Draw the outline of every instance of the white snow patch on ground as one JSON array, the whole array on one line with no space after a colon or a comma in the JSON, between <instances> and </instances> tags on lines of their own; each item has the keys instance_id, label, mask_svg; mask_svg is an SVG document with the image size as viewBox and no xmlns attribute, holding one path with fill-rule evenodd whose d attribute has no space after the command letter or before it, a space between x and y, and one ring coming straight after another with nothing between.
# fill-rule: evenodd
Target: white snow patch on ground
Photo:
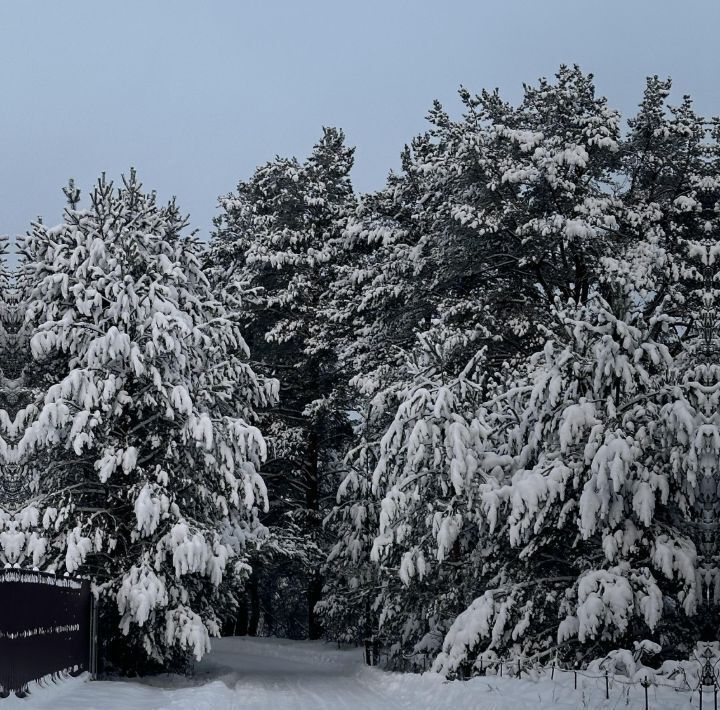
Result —
<instances>
[{"instance_id":1,"label":"white snow patch on ground","mask_svg":"<svg viewBox=\"0 0 720 710\"><path fill-rule=\"evenodd\" d=\"M84 676L44 686L31 685L31 696L25 699L11 697L0 702L3 707L44 708L55 710L232 710L238 708L257 710L510 710L551 708L559 710L629 708L644 708L644 693L642 687L611 687L609 702L605 698L604 680L578 679L578 691L574 690L572 673L557 679L476 678L466 682L447 682L432 674L419 675L391 673L363 666L361 649L339 650L332 644L271 639L226 638L213 641L213 650L197 667L193 677L158 676L136 681L124 680L91 682ZM697 697L665 688L650 688L650 710L673 710L679 707L696 707ZM707 707L712 707L712 694L705 696Z\"/></svg>"}]
</instances>

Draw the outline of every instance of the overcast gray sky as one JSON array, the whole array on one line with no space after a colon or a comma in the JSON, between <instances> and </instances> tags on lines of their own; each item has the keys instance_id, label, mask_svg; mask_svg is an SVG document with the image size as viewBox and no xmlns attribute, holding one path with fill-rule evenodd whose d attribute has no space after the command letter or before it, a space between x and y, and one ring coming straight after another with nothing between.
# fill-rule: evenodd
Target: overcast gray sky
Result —
<instances>
[{"instance_id":1,"label":"overcast gray sky","mask_svg":"<svg viewBox=\"0 0 720 710\"><path fill-rule=\"evenodd\" d=\"M282 0L180 0L56 1L4 0L0 5L0 141L0 233L21 234L38 213L50 224L59 221L64 200L60 189L71 175L86 191L103 169L115 177L135 165L146 187L155 188L164 200L174 194L204 235L209 232L217 198L275 154L304 156L327 124L342 127L358 152L353 182L361 191L381 187L403 144L424 128L424 116L434 97L455 110L458 84L475 91L499 86L508 98L517 99L523 82L554 73L560 63L576 63L595 74L598 87L624 113L632 112L642 94L644 76L655 73L674 78L675 97L690 92L702 113L720 114L719 0L434 0Z\"/></svg>"}]
</instances>

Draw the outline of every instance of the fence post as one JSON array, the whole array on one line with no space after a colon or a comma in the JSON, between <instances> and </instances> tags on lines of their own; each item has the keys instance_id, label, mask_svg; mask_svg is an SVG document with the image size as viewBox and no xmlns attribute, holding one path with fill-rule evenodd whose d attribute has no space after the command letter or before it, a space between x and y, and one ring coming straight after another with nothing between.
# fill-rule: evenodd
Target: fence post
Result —
<instances>
[{"instance_id":1,"label":"fence post","mask_svg":"<svg viewBox=\"0 0 720 710\"><path fill-rule=\"evenodd\" d=\"M574 689L577 690L577 672L578 671L574 670Z\"/></svg>"},{"instance_id":2,"label":"fence post","mask_svg":"<svg viewBox=\"0 0 720 710\"><path fill-rule=\"evenodd\" d=\"M648 690L651 684L646 676L641 683L642 687L644 688L645 704L645 710L649 710L648 702Z\"/></svg>"},{"instance_id":3,"label":"fence post","mask_svg":"<svg viewBox=\"0 0 720 710\"><path fill-rule=\"evenodd\" d=\"M554 680L555 666L555 662L553 662L551 672L551 680Z\"/></svg>"},{"instance_id":4,"label":"fence post","mask_svg":"<svg viewBox=\"0 0 720 710\"><path fill-rule=\"evenodd\" d=\"M606 699L609 699L609 674L607 670L605 672L605 679L606 695Z\"/></svg>"}]
</instances>

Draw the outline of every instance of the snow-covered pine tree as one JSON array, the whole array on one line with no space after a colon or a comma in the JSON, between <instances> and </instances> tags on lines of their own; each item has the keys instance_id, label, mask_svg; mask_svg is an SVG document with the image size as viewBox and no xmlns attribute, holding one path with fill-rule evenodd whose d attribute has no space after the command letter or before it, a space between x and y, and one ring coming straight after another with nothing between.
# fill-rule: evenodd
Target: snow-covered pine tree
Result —
<instances>
[{"instance_id":1,"label":"snow-covered pine tree","mask_svg":"<svg viewBox=\"0 0 720 710\"><path fill-rule=\"evenodd\" d=\"M353 444L344 457L344 476L338 488L335 504L322 522L334 541L325 560L323 598L316 606L327 636L342 642L358 644L376 635L377 629L378 572L369 555L377 529L379 507L371 489L371 480L376 461L374 440L368 440L366 433L372 431L373 411L355 412Z\"/></svg>"},{"instance_id":2,"label":"snow-covered pine tree","mask_svg":"<svg viewBox=\"0 0 720 710\"><path fill-rule=\"evenodd\" d=\"M616 644L627 647L641 638L653 637L671 654L690 650L718 602L718 554L715 539L720 441L716 402L720 384L717 360L717 163L689 99L668 112L663 104L670 86L653 78L622 150L627 189L612 229L622 258L604 256L601 282L585 308L558 313L566 331L565 337L551 337L531 365L528 378L506 394L497 412L511 423L501 453L511 455L511 463L493 472L478 508L480 523L506 543L488 568L482 592L452 624L435 668L449 675L494 653L565 654L574 661L593 658Z\"/></svg>"},{"instance_id":3,"label":"snow-covered pine tree","mask_svg":"<svg viewBox=\"0 0 720 710\"><path fill-rule=\"evenodd\" d=\"M439 327L418 336L417 346L408 354L406 379L397 395L400 404L390 425L379 443L379 457L372 476L373 493L381 498L377 533L370 555L373 561L381 565L383 583L375 600L381 637L395 640L395 652L412 652L417 666L427 654L434 655L439 648L446 619L455 615L476 579L474 572L481 566L469 556L480 549L475 529L469 524L478 483L479 453L487 448L487 439L491 433L481 404L487 392L485 349L478 350L466 361L468 342Z\"/></svg>"},{"instance_id":4,"label":"snow-covered pine tree","mask_svg":"<svg viewBox=\"0 0 720 710\"><path fill-rule=\"evenodd\" d=\"M591 81L577 70L560 69L557 84L526 88L525 102L513 112L492 94L465 100L487 111L462 149L447 149L463 132L436 107L432 139L416 141L411 156L419 161L411 181L418 205L403 203L410 225L424 225L415 233L400 226L404 214L399 205L393 221L376 213L348 233L361 247L363 270L345 280L345 290L358 283L369 318L357 317L359 339L346 350L357 359L364 345L372 362L372 342L382 342L383 308L399 296L440 316L433 327L451 341L452 314L482 313L476 305L493 304L486 312L508 314L497 306L510 293L531 294L522 307L537 315L554 303L557 313L537 331L524 330L528 342L548 342L529 368L491 369L490 397L479 411L469 401L466 409L493 431L472 454L481 464L467 500L446 501L436 495L400 495L394 485L415 469L406 458L417 420L402 418L414 393L390 358L373 363L370 378L356 378L370 397L401 395L397 418L372 454L398 463L393 470L379 466L375 487L381 508L348 495L334 558L347 560L350 581L364 578L354 568L367 537L360 534L356 513L381 520L375 550L382 563L378 608L396 610L381 617L388 636L409 651L431 648L411 610L426 607L435 581L437 603L448 564L429 565L423 553L424 585L406 574L413 550L429 543L428 524L436 507L464 511L460 518L470 531L465 573L456 580L452 590L484 592L453 625L437 667L451 674L483 652L552 653L562 644L581 658L638 635L654 633L669 647L691 643L698 633L692 616L700 599L711 600L710 592L699 593L698 568L707 584L716 578L707 519L714 509L707 501L714 482L704 483L704 514L692 503L700 496L676 473L679 456L666 450L690 439L662 417L675 407L693 412L699 442L712 435L708 422L695 416L710 405L696 401L701 387L714 387L712 371L691 355L715 327L711 314L714 253L705 236L716 231L716 182L702 123L687 98L676 110L664 107L669 86L653 78L627 139L620 140L618 115L594 96ZM456 196L481 195L485 209L472 220L459 220L486 235L502 234L506 240L504 258L526 268L511 267L512 278L493 278L467 295L467 308L448 277L454 260L493 265L493 255L467 247L462 234L443 221L443 206ZM466 318L468 347L513 342L490 318ZM593 424L563 440L562 421L591 410ZM433 457L439 478L450 475L443 447L435 442ZM414 284L392 265L392 250L413 265ZM343 491L363 491L368 484L353 470ZM686 405L687 394L669 388L683 376L696 399ZM453 620L451 604L436 618L438 630ZM597 483L613 465L621 483ZM602 460L625 445L634 454ZM462 169L468 154L475 158L476 172ZM707 444L689 460L707 457ZM412 327L393 336L407 339ZM403 192L397 186L387 204ZM366 572L369 588L379 586Z\"/></svg>"},{"instance_id":5,"label":"snow-covered pine tree","mask_svg":"<svg viewBox=\"0 0 720 710\"><path fill-rule=\"evenodd\" d=\"M214 283L231 303L237 290L246 319L244 332L258 369L280 379L280 405L262 416L271 449L271 457L265 469L272 500L271 515L263 519L273 532L297 548L299 535L306 552L304 570L287 560L261 572L267 586L265 604L271 606L274 587L284 586L286 597L290 587L298 582L298 571L305 577L306 621L291 620L290 634L302 633L318 639L322 630L314 609L321 596L320 548L326 546L320 526L327 497L335 494L338 460L350 432L343 392L346 377L339 371L328 319L321 317L320 304L332 280L338 241L349 212L355 208L355 198L349 176L353 163L353 149L346 147L342 131L328 127L305 161L279 158L257 169L253 176L220 202L222 211L217 220L210 251L210 263L216 264ZM268 609L266 625L273 619L279 624L290 606L285 602L278 608Z\"/></svg>"},{"instance_id":6,"label":"snow-covered pine tree","mask_svg":"<svg viewBox=\"0 0 720 710\"><path fill-rule=\"evenodd\" d=\"M264 439L255 424L255 408L266 407L276 393L274 383L257 377L246 361L248 353L238 326L213 296L200 262L201 246L185 229L187 222L174 203L159 206L154 193L145 193L133 170L117 190L103 175L90 194L90 204L83 210L72 200L60 225L51 229L37 221L22 242L22 270L27 284L26 322L32 329L31 346L36 387L34 399L19 415L25 429L16 454L32 469L36 479L34 494L16 519L22 545L3 544L3 560L66 573L91 575L101 596L108 661L126 669L181 666L189 656L201 657L209 648L209 636L217 634L222 616L233 612L235 594L249 571L242 542L252 535L259 511L267 506L266 487L257 470L266 455Z\"/></svg>"},{"instance_id":7,"label":"snow-covered pine tree","mask_svg":"<svg viewBox=\"0 0 720 710\"><path fill-rule=\"evenodd\" d=\"M415 350L417 333L426 333L432 342L445 338L454 362L444 362L446 375L459 373L483 346L487 371L495 374L505 361L520 361L546 338L537 325L553 323L550 313L556 299L584 301L597 281L599 259L607 249L621 204L613 196L620 142L619 117L595 91L592 78L576 68L561 67L554 83L542 80L535 86L526 86L524 99L516 108L504 102L496 92L473 96L463 88L460 93L466 115L454 122L436 101L429 115L431 128L403 151L401 174L391 174L386 189L363 199L356 215L349 220L344 243L351 256L330 291L335 299L326 312L337 323L338 351L348 370L362 373L353 379L357 389L355 410L374 412L365 422L364 436L375 460L380 458L380 440L414 383L404 366L407 353ZM351 560L347 578L357 581L357 531L340 500L337 536L348 543L344 555L337 546L333 554ZM349 462L353 469L342 492L367 490L371 482ZM378 518L377 501L360 506L369 516ZM375 487L380 492L392 488L393 483L379 479ZM347 499L350 513L359 504L353 492ZM413 604L403 599L397 609L410 610ZM350 593L339 588L338 600ZM418 506L432 503L418 497Z\"/></svg>"},{"instance_id":8,"label":"snow-covered pine tree","mask_svg":"<svg viewBox=\"0 0 720 710\"><path fill-rule=\"evenodd\" d=\"M331 291L337 295L328 316L348 327L347 357L364 376L383 366L377 357L393 347L377 348L378 341L405 350L413 346L416 330L427 328L434 317L467 332L486 330L491 362L530 352L542 340L534 335L535 323L545 321L556 298L583 302L597 277L596 267L607 246L605 236L616 224L615 213L621 206L613 197L619 160L620 120L603 97L596 97L592 76L583 74L578 67L561 67L553 83L543 79L535 86L526 86L523 100L516 108L504 102L497 93L459 91L466 114L454 122L436 101L428 115L430 128L402 152L402 173L390 175L386 189L363 198L357 213L348 220L344 246L354 254Z\"/></svg>"}]
</instances>

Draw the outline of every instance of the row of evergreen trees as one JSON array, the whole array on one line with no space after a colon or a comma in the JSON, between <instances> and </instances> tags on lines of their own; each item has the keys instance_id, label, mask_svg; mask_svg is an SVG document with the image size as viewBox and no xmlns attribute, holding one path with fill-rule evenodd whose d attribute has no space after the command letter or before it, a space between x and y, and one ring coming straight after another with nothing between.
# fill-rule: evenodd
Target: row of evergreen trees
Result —
<instances>
[{"instance_id":1,"label":"row of evergreen trees","mask_svg":"<svg viewBox=\"0 0 720 710\"><path fill-rule=\"evenodd\" d=\"M720 561L716 521L720 508L720 373L716 301L720 280L720 123L697 116L689 99L669 108L670 83L651 77L639 110L626 126L579 68L562 67L554 79L526 87L519 105L506 103L498 93L459 91L465 113L456 121L434 103L427 131L402 151L402 166L377 193L357 195L350 182L353 154L340 130L327 129L306 160L276 158L222 199L210 244L198 243L175 204L160 206L131 173L118 189L102 177L84 205L71 182L63 224L51 229L38 221L19 243L20 266L3 274L0 546L4 563L92 575L102 599L107 659L120 668L179 665L206 652L210 635L225 631L355 641L379 636L396 658L431 654L437 671L452 676L497 653L583 660L648 637L674 655L710 632L701 623L720 603Z\"/></svg>"}]
</instances>

